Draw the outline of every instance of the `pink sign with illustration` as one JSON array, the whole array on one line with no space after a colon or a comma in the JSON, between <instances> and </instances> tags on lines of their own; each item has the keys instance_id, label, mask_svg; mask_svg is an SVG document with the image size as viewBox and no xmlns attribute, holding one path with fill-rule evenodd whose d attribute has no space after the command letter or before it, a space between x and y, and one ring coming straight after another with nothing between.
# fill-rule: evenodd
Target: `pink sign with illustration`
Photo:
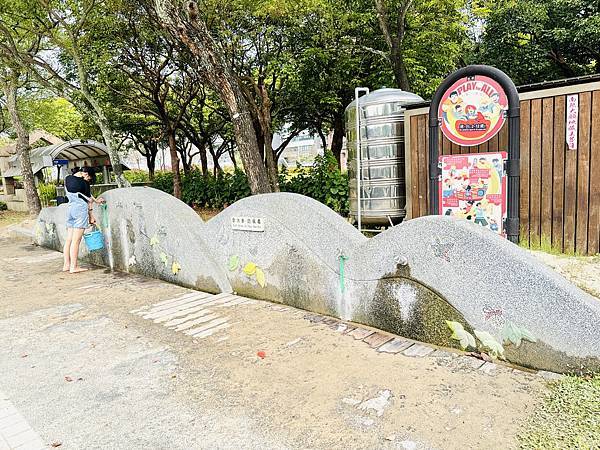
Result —
<instances>
[{"instance_id":1,"label":"pink sign with illustration","mask_svg":"<svg viewBox=\"0 0 600 450\"><path fill-rule=\"evenodd\" d=\"M508 107L508 100L504 91L498 82L491 78L480 75L462 79L456 82L448 89L444 93L439 105L438 116L441 120L441 132L451 141L462 146L475 146L486 142L498 133L506 120L505 113Z\"/></svg>"},{"instance_id":2,"label":"pink sign with illustration","mask_svg":"<svg viewBox=\"0 0 600 450\"><path fill-rule=\"evenodd\" d=\"M440 183L440 214L463 218L485 227L499 234L504 235L503 225L507 210L507 202L506 175L504 171L504 161L507 157L506 151L496 153L482 153L441 156L439 159L442 171Z\"/></svg>"}]
</instances>

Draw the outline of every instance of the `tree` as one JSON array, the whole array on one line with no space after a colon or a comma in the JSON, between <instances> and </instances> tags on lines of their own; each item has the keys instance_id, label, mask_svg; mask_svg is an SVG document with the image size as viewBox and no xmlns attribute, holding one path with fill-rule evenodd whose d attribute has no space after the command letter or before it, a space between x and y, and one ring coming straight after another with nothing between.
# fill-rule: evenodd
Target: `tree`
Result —
<instances>
[{"instance_id":1,"label":"tree","mask_svg":"<svg viewBox=\"0 0 600 450\"><path fill-rule=\"evenodd\" d=\"M99 131L93 123L91 125L69 101L60 97L41 95L37 92L33 95L22 95L19 100L19 107L24 125L30 130L42 129L66 141L76 139L97 139Z\"/></svg>"},{"instance_id":2,"label":"tree","mask_svg":"<svg viewBox=\"0 0 600 450\"><path fill-rule=\"evenodd\" d=\"M307 18L305 26L297 29L295 38L306 42L293 60L292 71L298 75L291 79L285 92L285 97L280 101L289 107L287 118L295 130L307 129L320 135L325 148L326 144L325 133L333 131L331 150L339 163L345 132L344 113L347 106L354 98L355 87L362 86L377 88L393 84L393 78L385 52L381 49L383 44L377 31L377 21L370 4L360 0L331 0L324 3L318 11Z\"/></svg>"},{"instance_id":3,"label":"tree","mask_svg":"<svg viewBox=\"0 0 600 450\"><path fill-rule=\"evenodd\" d=\"M467 43L466 0L374 0L377 18L388 52L388 59L391 65L397 88L411 91L425 97L432 95L443 78L461 63L463 51Z\"/></svg>"},{"instance_id":4,"label":"tree","mask_svg":"<svg viewBox=\"0 0 600 450\"><path fill-rule=\"evenodd\" d=\"M102 51L98 51L97 43L90 30L95 20L107 15L100 7L104 4L93 0L73 0L66 2L59 0L18 0L5 9L0 21L0 32L4 38L1 44L4 52L8 52L13 60L32 75L36 81L59 96L67 99L85 114L92 118L100 130L107 148L118 186L130 186L122 173L121 160L116 148L114 132L111 128L108 117L96 95L97 85L94 71L103 64ZM18 23L21 31L30 35L35 45L26 49L17 47L14 41L15 29L11 28L11 23Z\"/></svg>"},{"instance_id":5,"label":"tree","mask_svg":"<svg viewBox=\"0 0 600 450\"><path fill-rule=\"evenodd\" d=\"M20 158L21 172L29 211L30 215L37 215L41 210L41 204L35 183L30 157L29 131L22 120L18 105L18 91L21 83L29 81L23 74L18 64L14 62L12 51L8 48L35 53L38 47L37 41L28 33L23 31L21 25L28 22L15 20L9 13L14 12L14 4L10 6L2 4L0 10L0 20L2 24L0 28L0 79L5 97L5 102L12 126L17 137L16 144L16 155Z\"/></svg>"},{"instance_id":6,"label":"tree","mask_svg":"<svg viewBox=\"0 0 600 450\"><path fill-rule=\"evenodd\" d=\"M14 130L17 136L16 147L16 154L20 159L21 171L29 212L33 216L37 216L41 210L41 204L34 179L30 157L30 152L31 148L29 140L29 132L24 125L18 109L17 94L21 76L18 68L12 67L5 60L2 75L2 85L6 101L6 106L9 113Z\"/></svg>"},{"instance_id":7,"label":"tree","mask_svg":"<svg viewBox=\"0 0 600 450\"><path fill-rule=\"evenodd\" d=\"M250 107L231 64L219 43L211 34L206 23L200 15L197 4L192 1L186 2L185 8L176 0L154 0L155 7L163 25L175 40L185 45L196 59L197 70L205 83L218 94L228 110L232 123L238 149L242 158L252 193L266 193L272 190L266 170L261 157L255 132Z\"/></svg>"},{"instance_id":8,"label":"tree","mask_svg":"<svg viewBox=\"0 0 600 450\"><path fill-rule=\"evenodd\" d=\"M121 98L122 108L135 113L154 116L163 128L163 134L167 141L170 153L173 174L174 196L181 199L181 178L179 168L179 152L183 147L177 143L177 133L187 109L196 96L200 88L199 81L185 54L179 51L173 43L165 39L157 30L158 23L153 10L145 7L136 1L123 3L116 1L115 5L120 11L120 21L105 19L110 22L104 26L105 30L112 28L111 36L115 41L115 63L109 63L115 70L121 72L113 78L112 88ZM184 163L184 170L190 170Z\"/></svg>"},{"instance_id":9,"label":"tree","mask_svg":"<svg viewBox=\"0 0 600 450\"><path fill-rule=\"evenodd\" d=\"M482 39L475 57L477 61L495 66L506 72L518 85L600 72L600 3L594 0L570 0L514 1L497 2L489 14Z\"/></svg>"}]
</instances>

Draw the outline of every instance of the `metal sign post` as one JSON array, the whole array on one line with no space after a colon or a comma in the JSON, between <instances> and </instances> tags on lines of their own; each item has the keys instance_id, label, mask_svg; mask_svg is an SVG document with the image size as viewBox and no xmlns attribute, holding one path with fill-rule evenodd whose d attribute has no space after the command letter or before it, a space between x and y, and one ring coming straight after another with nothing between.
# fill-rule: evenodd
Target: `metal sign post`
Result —
<instances>
[{"instance_id":1,"label":"metal sign post","mask_svg":"<svg viewBox=\"0 0 600 450\"><path fill-rule=\"evenodd\" d=\"M359 101L361 92L365 94L369 94L369 88L357 87L355 90L356 112L356 153L357 151L356 165L357 175L356 173L357 193L357 214L358 230L362 232L362 210L361 187L362 170L361 166L362 150L361 139L362 141L360 120L361 112Z\"/></svg>"},{"instance_id":2,"label":"metal sign post","mask_svg":"<svg viewBox=\"0 0 600 450\"><path fill-rule=\"evenodd\" d=\"M460 96L461 92L451 89L460 79L465 79L475 87L477 77L486 77L496 81L506 95L508 103L506 114L508 118L509 143L508 148L508 159L506 163L506 171L508 178L508 194L507 217L505 223L506 236L512 243L518 243L519 238L520 164L520 106L519 97L515 86L511 79L503 72L493 67L482 65L471 65L458 70L447 77L435 92L430 106L429 119L429 173L430 203L429 214L434 215L439 214L439 181L441 170L438 164L439 148L439 132L441 121L439 109L443 96ZM479 128L473 128L467 119L462 129L479 131ZM487 92L492 95L493 91L486 87ZM499 129L490 131L497 133ZM460 143L465 146L470 143ZM478 122L476 118L472 121ZM477 145L473 143L469 145Z\"/></svg>"}]
</instances>

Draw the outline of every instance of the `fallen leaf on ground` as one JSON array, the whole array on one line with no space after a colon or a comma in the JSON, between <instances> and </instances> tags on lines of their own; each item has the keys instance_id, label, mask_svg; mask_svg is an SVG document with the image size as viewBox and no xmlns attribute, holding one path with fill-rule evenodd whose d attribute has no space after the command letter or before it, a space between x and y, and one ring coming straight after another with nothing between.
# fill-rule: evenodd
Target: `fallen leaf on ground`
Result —
<instances>
[{"instance_id":1,"label":"fallen leaf on ground","mask_svg":"<svg viewBox=\"0 0 600 450\"><path fill-rule=\"evenodd\" d=\"M64 379L65 377L65 381L70 382L74 381L73 380L70 376L65 376Z\"/></svg>"},{"instance_id":2,"label":"fallen leaf on ground","mask_svg":"<svg viewBox=\"0 0 600 450\"><path fill-rule=\"evenodd\" d=\"M262 359L264 359L266 356L266 352L262 351L258 351L256 355Z\"/></svg>"},{"instance_id":3,"label":"fallen leaf on ground","mask_svg":"<svg viewBox=\"0 0 600 450\"><path fill-rule=\"evenodd\" d=\"M62 446L62 442L57 441L50 443L51 447L53 447L54 448Z\"/></svg>"},{"instance_id":4,"label":"fallen leaf on ground","mask_svg":"<svg viewBox=\"0 0 600 450\"><path fill-rule=\"evenodd\" d=\"M28 354L23 354L19 357L24 358L28 357Z\"/></svg>"}]
</instances>

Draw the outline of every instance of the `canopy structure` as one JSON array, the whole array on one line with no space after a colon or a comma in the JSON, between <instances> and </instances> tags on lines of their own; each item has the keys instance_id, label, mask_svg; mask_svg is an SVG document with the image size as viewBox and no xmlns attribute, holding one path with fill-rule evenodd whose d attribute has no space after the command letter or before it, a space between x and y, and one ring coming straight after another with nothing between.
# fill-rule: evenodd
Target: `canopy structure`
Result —
<instances>
[{"instance_id":1,"label":"canopy structure","mask_svg":"<svg viewBox=\"0 0 600 450\"><path fill-rule=\"evenodd\" d=\"M46 167L61 166L87 166L96 167L100 166L105 167L110 165L107 149L105 145L99 142L82 140L73 140L63 143L32 149L30 155L33 173L36 174ZM21 175L20 157L15 155L8 158L8 166L2 175L3 178L11 178Z\"/></svg>"}]
</instances>

